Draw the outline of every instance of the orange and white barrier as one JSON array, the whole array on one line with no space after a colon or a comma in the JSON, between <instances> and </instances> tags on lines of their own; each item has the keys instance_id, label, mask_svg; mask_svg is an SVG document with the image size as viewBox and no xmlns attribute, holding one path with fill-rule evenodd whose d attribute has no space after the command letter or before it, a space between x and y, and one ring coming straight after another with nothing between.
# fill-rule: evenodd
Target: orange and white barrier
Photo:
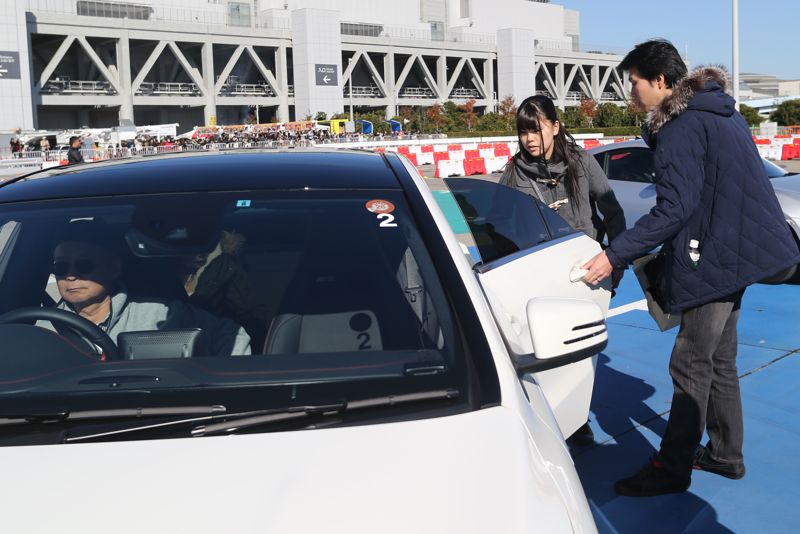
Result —
<instances>
[{"instance_id":1,"label":"orange and white barrier","mask_svg":"<svg viewBox=\"0 0 800 534\"><path fill-rule=\"evenodd\" d=\"M464 161L462 160L454 160L445 159L437 161L435 176L437 178L446 178L452 176L465 176Z\"/></svg>"},{"instance_id":2,"label":"orange and white barrier","mask_svg":"<svg viewBox=\"0 0 800 534\"><path fill-rule=\"evenodd\" d=\"M490 156L492 157L483 158L487 174L490 173L500 172L504 168L508 162L511 156Z\"/></svg>"},{"instance_id":3,"label":"orange and white barrier","mask_svg":"<svg viewBox=\"0 0 800 534\"><path fill-rule=\"evenodd\" d=\"M760 156L765 158L775 160L787 160L800 158L800 135L777 135L766 138L752 137Z\"/></svg>"},{"instance_id":4,"label":"orange and white barrier","mask_svg":"<svg viewBox=\"0 0 800 534\"><path fill-rule=\"evenodd\" d=\"M422 152L415 154L417 162L417 165L434 164L434 154L431 150L430 152Z\"/></svg>"}]
</instances>

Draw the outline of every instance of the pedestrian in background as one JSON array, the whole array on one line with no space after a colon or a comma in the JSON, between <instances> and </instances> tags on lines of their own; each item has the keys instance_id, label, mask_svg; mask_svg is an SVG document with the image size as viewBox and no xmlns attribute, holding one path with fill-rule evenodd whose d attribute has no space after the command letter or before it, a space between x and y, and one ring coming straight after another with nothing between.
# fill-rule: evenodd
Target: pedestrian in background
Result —
<instances>
[{"instance_id":1,"label":"pedestrian in background","mask_svg":"<svg viewBox=\"0 0 800 534\"><path fill-rule=\"evenodd\" d=\"M67 158L68 164L75 164L84 162L81 152L80 153L81 142L80 138L76 136L72 136L69 140L70 147L67 152Z\"/></svg>"},{"instance_id":2,"label":"pedestrian in background","mask_svg":"<svg viewBox=\"0 0 800 534\"><path fill-rule=\"evenodd\" d=\"M616 493L629 496L648 496L685 491L690 486L693 467L738 480L746 473L742 454L743 422L737 367L737 323L744 288L799 263L800 254L756 149L747 122L735 108L735 100L725 92L728 76L720 68L700 67L689 74L676 48L666 40L652 40L636 46L619 65L629 73L633 99L649 111L642 135L655 153L657 204L630 229L615 238L608 248L585 265L587 281L595 283L661 245L666 256L667 312L683 312L669 367L674 393L667 427L658 453L638 473L615 483ZM709 443L700 447L704 429L709 433Z\"/></svg>"}]
</instances>

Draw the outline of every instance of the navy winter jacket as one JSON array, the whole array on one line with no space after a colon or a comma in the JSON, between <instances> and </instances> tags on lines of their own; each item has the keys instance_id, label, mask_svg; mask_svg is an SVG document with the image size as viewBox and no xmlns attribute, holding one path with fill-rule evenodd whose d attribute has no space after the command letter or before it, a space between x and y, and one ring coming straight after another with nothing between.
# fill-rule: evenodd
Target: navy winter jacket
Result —
<instances>
[{"instance_id":1,"label":"navy winter jacket","mask_svg":"<svg viewBox=\"0 0 800 534\"><path fill-rule=\"evenodd\" d=\"M662 244L669 255L667 263L668 309L673 312L683 311L724 297L800 262L800 252L767 176L745 120L734 108L734 99L724 92L727 77L724 71L714 68L699 68L677 83L672 94L656 109L650 112L644 129L645 139L655 153L657 204L629 230L617 236L605 253L614 267L621 268ZM694 238L699 242L700 258L696 265L689 257L689 244Z\"/></svg>"}]
</instances>

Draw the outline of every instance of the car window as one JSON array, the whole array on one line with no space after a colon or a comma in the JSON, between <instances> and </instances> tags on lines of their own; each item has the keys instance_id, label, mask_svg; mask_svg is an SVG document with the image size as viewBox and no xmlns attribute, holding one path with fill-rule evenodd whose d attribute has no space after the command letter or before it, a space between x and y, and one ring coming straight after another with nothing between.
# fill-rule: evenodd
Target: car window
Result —
<instances>
[{"instance_id":1,"label":"car window","mask_svg":"<svg viewBox=\"0 0 800 534\"><path fill-rule=\"evenodd\" d=\"M156 377L147 390L271 386L282 387L281 402L297 399L314 384L375 382L378 393L389 395L426 386L462 388L466 367L443 286L401 192L383 191L264 191L229 193L181 194L52 201L0 206L0 315L28 310L28 319L0 325L0 343L5 347L0 362L0 414L25 397L56 393L81 394L97 390L107 393L109 386L98 377L109 373ZM94 322L115 341L119 352L112 363L96 344L70 331L69 324L44 318L41 309L69 315L98 309L105 293L110 296L110 308ZM330 389L331 398L351 397Z\"/></svg>"},{"instance_id":2,"label":"car window","mask_svg":"<svg viewBox=\"0 0 800 534\"><path fill-rule=\"evenodd\" d=\"M472 234L481 262L486 263L538 245L555 238L574 233L574 229L554 211L535 198L515 189L486 180L463 178L451 178L444 180Z\"/></svg>"},{"instance_id":3,"label":"car window","mask_svg":"<svg viewBox=\"0 0 800 534\"><path fill-rule=\"evenodd\" d=\"M602 152L594 154L593 155L593 156L600 166L601 168L605 170L605 168L606 152Z\"/></svg>"},{"instance_id":4,"label":"car window","mask_svg":"<svg viewBox=\"0 0 800 534\"><path fill-rule=\"evenodd\" d=\"M655 183L655 172L653 154L651 150L643 148L612 150L607 153L607 179L614 180L644 183Z\"/></svg>"}]
</instances>

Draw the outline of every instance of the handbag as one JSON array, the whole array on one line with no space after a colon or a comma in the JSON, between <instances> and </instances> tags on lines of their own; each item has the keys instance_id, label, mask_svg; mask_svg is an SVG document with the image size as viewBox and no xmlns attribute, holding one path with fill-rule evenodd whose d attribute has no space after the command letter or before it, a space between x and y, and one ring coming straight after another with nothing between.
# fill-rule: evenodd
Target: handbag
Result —
<instances>
[{"instance_id":1,"label":"handbag","mask_svg":"<svg viewBox=\"0 0 800 534\"><path fill-rule=\"evenodd\" d=\"M647 301L648 312L655 321L662 332L679 325L681 320L681 314L667 311L669 291L668 287L669 277L667 272L669 259L666 251L662 250L656 253L652 253L633 261L633 269Z\"/></svg>"}]
</instances>

